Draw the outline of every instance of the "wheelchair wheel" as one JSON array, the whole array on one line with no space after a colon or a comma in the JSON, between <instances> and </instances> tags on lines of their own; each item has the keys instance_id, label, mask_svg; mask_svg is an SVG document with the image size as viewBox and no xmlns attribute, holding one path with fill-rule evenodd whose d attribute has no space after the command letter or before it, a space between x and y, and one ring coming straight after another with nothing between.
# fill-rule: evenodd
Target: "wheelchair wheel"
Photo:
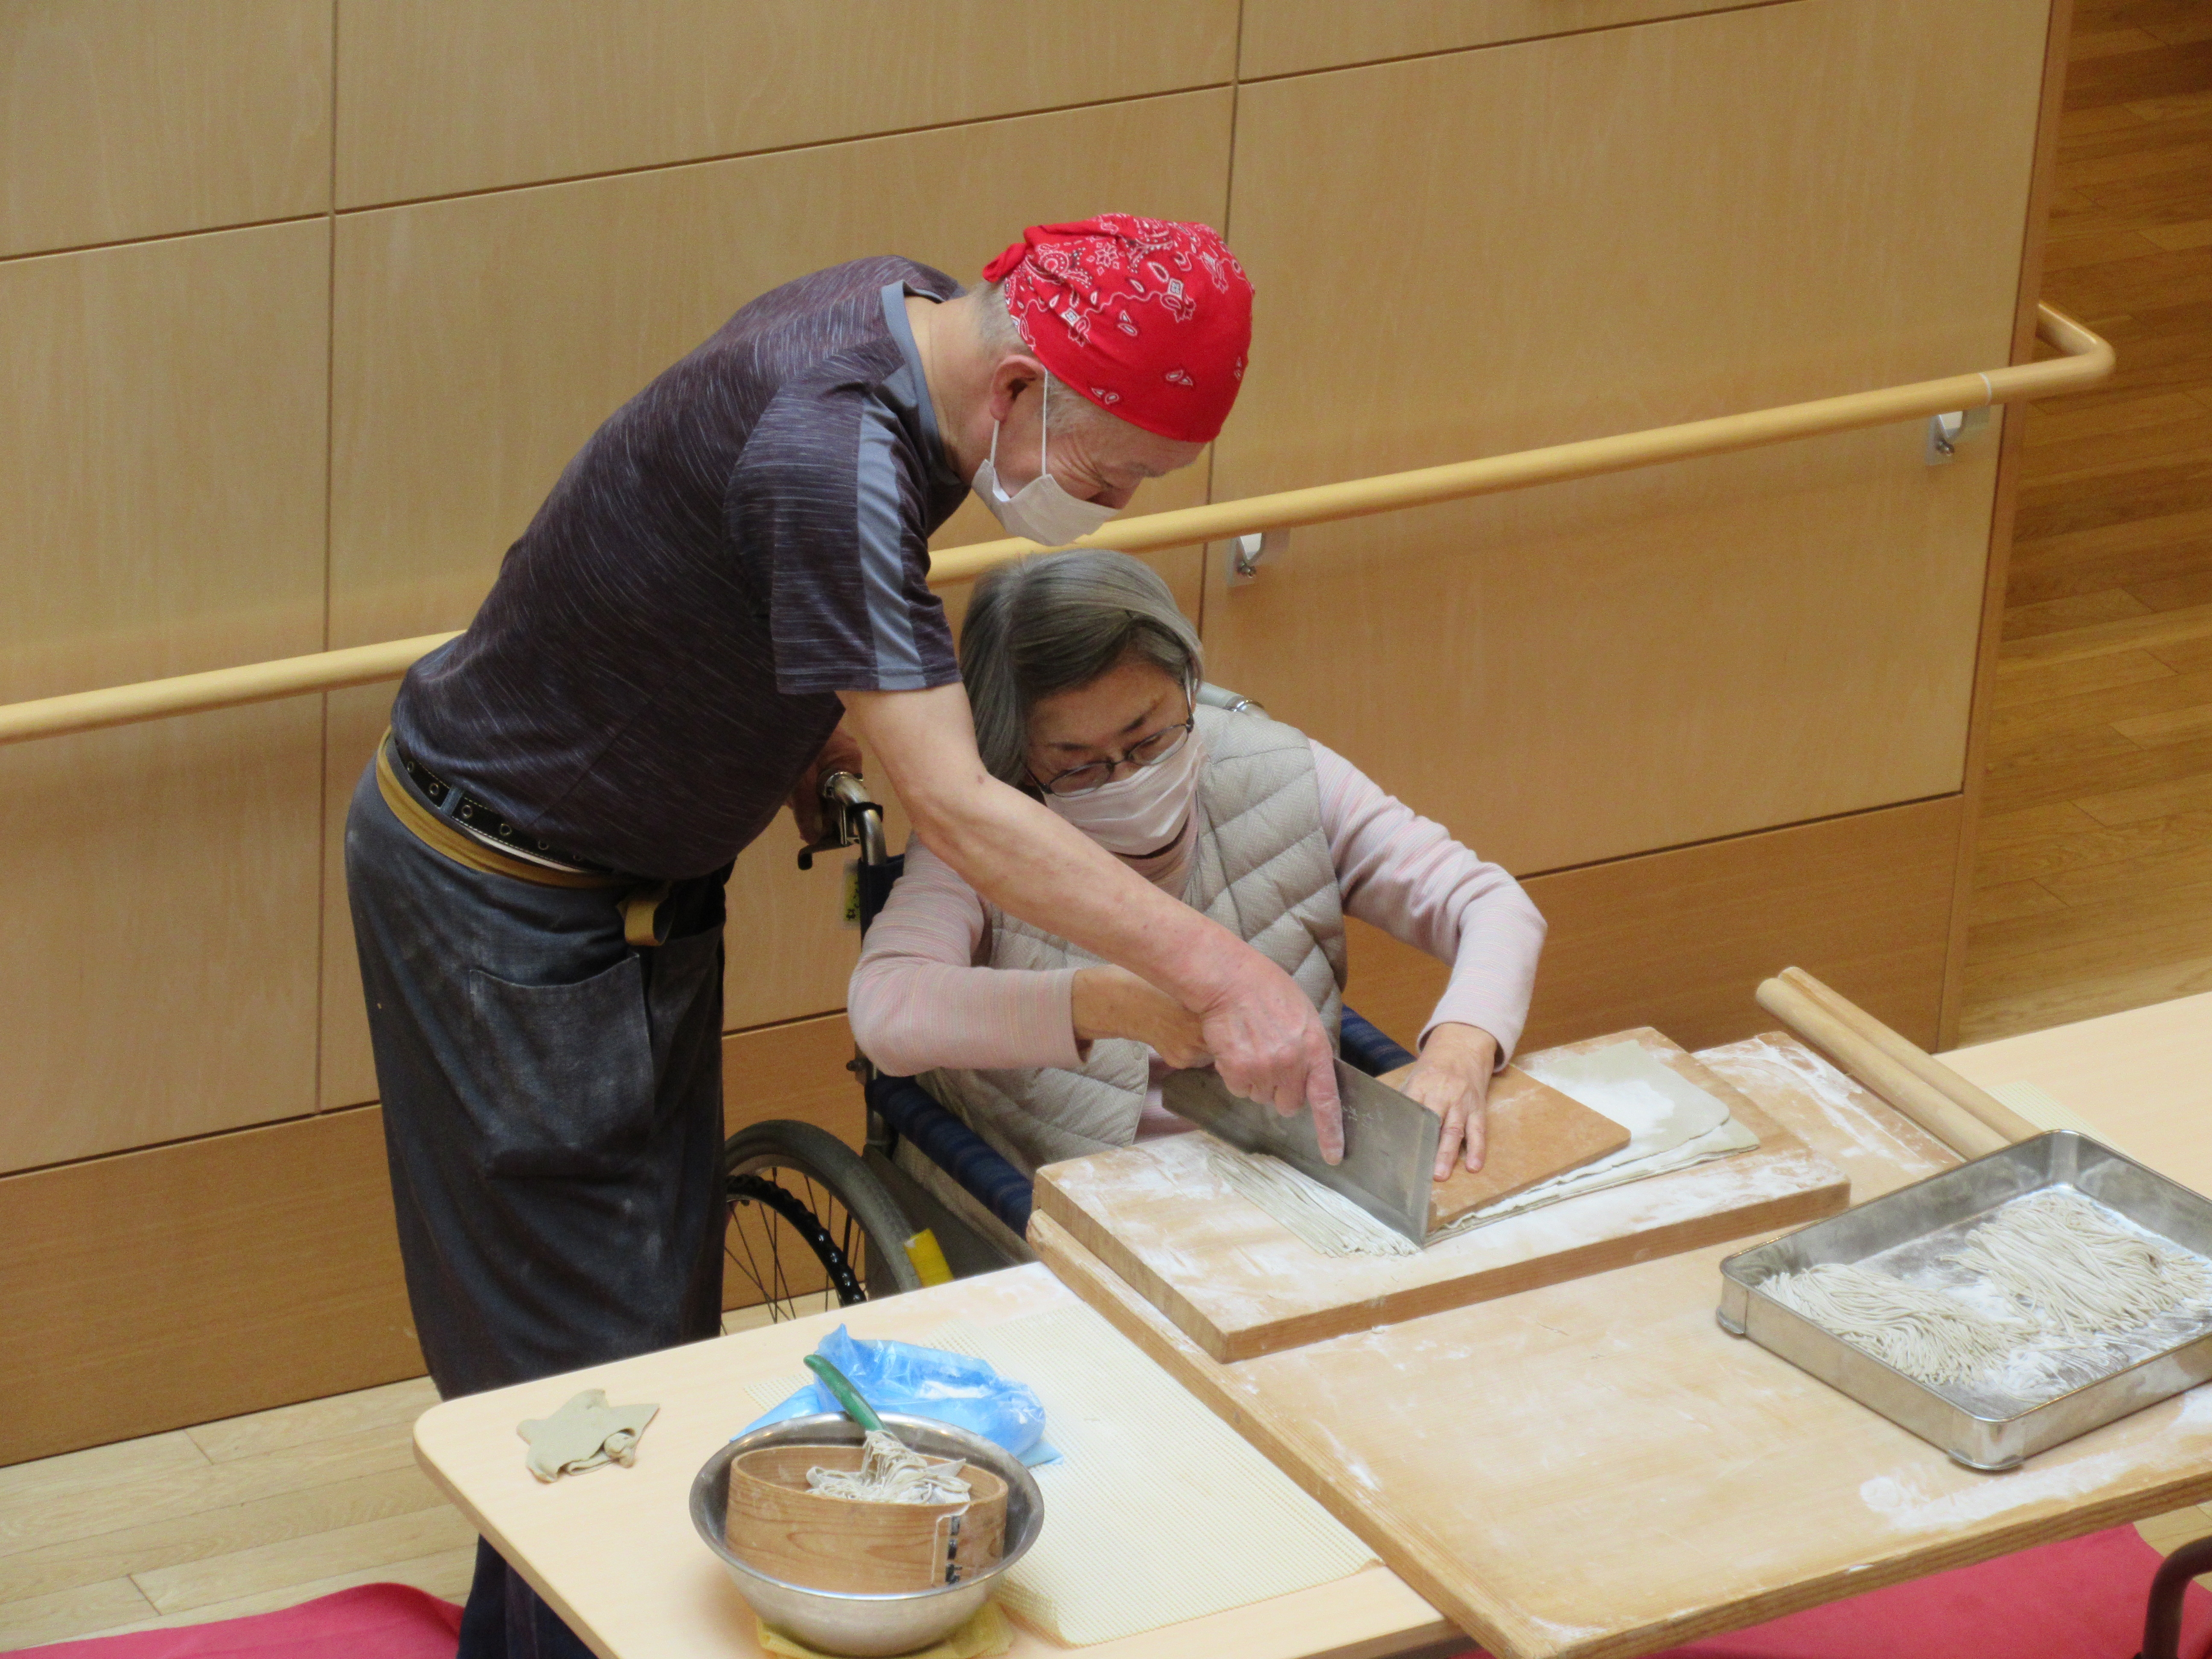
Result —
<instances>
[{"instance_id":1,"label":"wheelchair wheel","mask_svg":"<svg viewBox=\"0 0 2212 1659\"><path fill-rule=\"evenodd\" d=\"M903 1247L914 1227L857 1154L834 1136L811 1124L775 1120L751 1126L728 1139L723 1151L726 1267L737 1274L735 1301L763 1307L772 1322L920 1288L921 1280Z\"/></svg>"}]
</instances>

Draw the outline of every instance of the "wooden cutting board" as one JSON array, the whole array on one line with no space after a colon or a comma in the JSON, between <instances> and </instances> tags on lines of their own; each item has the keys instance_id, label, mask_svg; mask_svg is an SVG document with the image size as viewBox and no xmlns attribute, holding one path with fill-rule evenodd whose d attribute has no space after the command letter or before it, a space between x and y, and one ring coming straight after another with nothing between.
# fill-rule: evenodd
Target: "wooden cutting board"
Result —
<instances>
[{"instance_id":1,"label":"wooden cutting board","mask_svg":"<svg viewBox=\"0 0 2212 1659\"><path fill-rule=\"evenodd\" d=\"M1625 1127L1512 1066L1493 1079L1488 1098L1486 1158L1480 1170L1469 1173L1462 1160L1446 1180L1432 1185L1429 1228L1434 1232L1472 1211L1622 1149L1632 1138Z\"/></svg>"},{"instance_id":2,"label":"wooden cutting board","mask_svg":"<svg viewBox=\"0 0 2212 1659\"><path fill-rule=\"evenodd\" d=\"M1229 1187L1208 1164L1212 1138L1199 1133L1168 1136L1039 1170L1035 1188L1035 1210L1063 1227L1217 1361L1242 1360L1829 1215L1848 1206L1850 1182L1842 1171L1656 1030L1639 1030L1565 1046L1562 1054L1630 1040L1722 1102L1761 1142L1755 1150L1583 1195L1479 1228L1409 1257L1329 1257L1318 1253Z\"/></svg>"}]
</instances>

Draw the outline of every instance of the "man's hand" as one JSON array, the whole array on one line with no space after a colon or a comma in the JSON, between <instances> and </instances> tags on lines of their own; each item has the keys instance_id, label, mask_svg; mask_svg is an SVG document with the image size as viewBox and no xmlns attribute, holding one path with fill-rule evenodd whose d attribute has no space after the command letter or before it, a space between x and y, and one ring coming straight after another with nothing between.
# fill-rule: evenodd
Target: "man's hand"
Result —
<instances>
[{"instance_id":1,"label":"man's hand","mask_svg":"<svg viewBox=\"0 0 2212 1659\"><path fill-rule=\"evenodd\" d=\"M1471 1025L1447 1022L1432 1030L1416 1061L1384 1075L1380 1080L1424 1105L1444 1120L1433 1176L1439 1182L1449 1176L1463 1143L1466 1167L1470 1172L1480 1170L1485 1157L1486 1095L1498 1054L1497 1043L1490 1033Z\"/></svg>"},{"instance_id":2,"label":"man's hand","mask_svg":"<svg viewBox=\"0 0 2212 1659\"><path fill-rule=\"evenodd\" d=\"M810 845L821 837L823 828L821 802L817 791L821 778L842 770L858 775L862 772L862 755L859 744L841 725L834 730L816 758L801 775L789 799L789 805L803 845Z\"/></svg>"},{"instance_id":3,"label":"man's hand","mask_svg":"<svg viewBox=\"0 0 2212 1659\"><path fill-rule=\"evenodd\" d=\"M1233 964L1233 976L1225 990L1199 1011L1204 1042L1224 1084L1238 1096L1274 1106L1285 1117L1311 1104L1320 1152L1328 1164L1340 1161L1344 1146L1341 1108L1336 1085L1332 1049L1310 1000L1279 966L1249 949Z\"/></svg>"},{"instance_id":4,"label":"man's hand","mask_svg":"<svg viewBox=\"0 0 2212 1659\"><path fill-rule=\"evenodd\" d=\"M1128 1038L1146 1043L1172 1067L1188 1069L1208 1064L1212 1057L1203 1043L1199 1018L1144 980L1120 967L1103 965L1080 969L1074 976L1072 998L1073 1023L1076 1037L1085 1042L1101 1038Z\"/></svg>"}]
</instances>

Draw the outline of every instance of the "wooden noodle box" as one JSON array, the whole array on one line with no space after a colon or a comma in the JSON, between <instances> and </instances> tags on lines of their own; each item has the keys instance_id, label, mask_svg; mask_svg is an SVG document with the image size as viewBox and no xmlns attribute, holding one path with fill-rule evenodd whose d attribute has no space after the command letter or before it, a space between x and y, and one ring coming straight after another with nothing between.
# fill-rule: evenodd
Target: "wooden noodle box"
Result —
<instances>
[{"instance_id":1,"label":"wooden noodle box","mask_svg":"<svg viewBox=\"0 0 2212 1659\"><path fill-rule=\"evenodd\" d=\"M988 1469L966 1464L960 1475L972 1489L968 1504L923 1504L864 1502L814 1493L806 1487L809 1468L858 1468L863 1449L851 1445L776 1445L744 1454L731 1465L724 1534L731 1549L759 1571L787 1583L818 1589L860 1594L888 1594L930 1589L945 1583L947 1565L957 1566L961 1581L996 1564L1002 1553L1007 1503L1006 1482Z\"/></svg>"},{"instance_id":2,"label":"wooden noodle box","mask_svg":"<svg viewBox=\"0 0 2212 1659\"><path fill-rule=\"evenodd\" d=\"M1476 1229L1409 1257L1324 1257L1229 1187L1210 1167L1208 1135L1178 1133L1039 1170L1034 1203L1218 1362L1246 1359L1750 1235L1797 1226L1848 1207L1850 1183L1844 1172L1668 1038L1647 1027L1548 1050L1568 1054L1630 1040L1721 1102L1760 1140L1757 1149L1581 1195Z\"/></svg>"}]
</instances>

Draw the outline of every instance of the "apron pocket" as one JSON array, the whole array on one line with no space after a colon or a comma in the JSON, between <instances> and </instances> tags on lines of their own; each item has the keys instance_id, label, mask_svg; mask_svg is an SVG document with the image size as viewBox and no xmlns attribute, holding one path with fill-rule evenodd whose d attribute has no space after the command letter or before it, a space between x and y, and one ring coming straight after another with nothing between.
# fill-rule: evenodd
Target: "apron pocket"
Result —
<instances>
[{"instance_id":1,"label":"apron pocket","mask_svg":"<svg viewBox=\"0 0 2212 1659\"><path fill-rule=\"evenodd\" d=\"M529 1179L608 1179L625 1174L647 1145L653 1120L654 1066L641 961L633 954L591 978L573 984L524 986L472 969L468 975L469 999L482 1069L493 1080L486 1122L480 1123L485 1172L489 1176Z\"/></svg>"},{"instance_id":2,"label":"apron pocket","mask_svg":"<svg viewBox=\"0 0 2212 1659\"><path fill-rule=\"evenodd\" d=\"M646 965L647 976L647 1005L656 1073L665 1072L680 1036L696 1022L707 1021L719 1037L722 1017L722 927L719 924L702 932L672 939L655 949Z\"/></svg>"}]
</instances>

